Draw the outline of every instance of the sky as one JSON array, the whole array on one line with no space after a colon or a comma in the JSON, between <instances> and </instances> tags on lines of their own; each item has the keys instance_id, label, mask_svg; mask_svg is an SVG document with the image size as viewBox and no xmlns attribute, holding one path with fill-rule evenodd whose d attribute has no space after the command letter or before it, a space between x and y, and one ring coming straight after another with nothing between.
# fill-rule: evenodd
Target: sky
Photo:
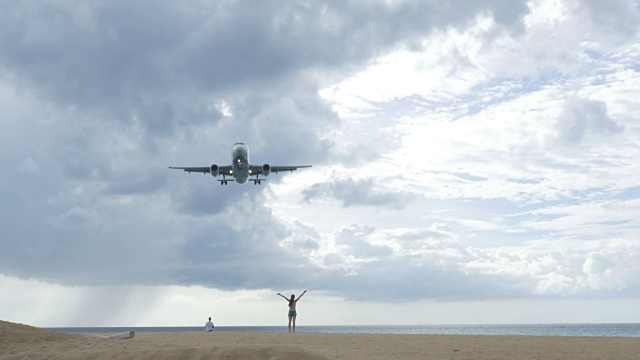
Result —
<instances>
[{"instance_id":1,"label":"sky","mask_svg":"<svg viewBox=\"0 0 640 360\"><path fill-rule=\"evenodd\" d=\"M640 2L636 0L340 1L47 1L4 1L0 15L0 245L0 319L40 326L201 326L210 315L218 326L286 325L287 304L275 293L306 295L298 304L298 325L640 322L640 121ZM252 184L220 186L212 176L172 170L168 166L229 165L232 145L239 140L250 146L252 164L314 166L291 173L272 174L260 187Z\"/></svg>"}]
</instances>

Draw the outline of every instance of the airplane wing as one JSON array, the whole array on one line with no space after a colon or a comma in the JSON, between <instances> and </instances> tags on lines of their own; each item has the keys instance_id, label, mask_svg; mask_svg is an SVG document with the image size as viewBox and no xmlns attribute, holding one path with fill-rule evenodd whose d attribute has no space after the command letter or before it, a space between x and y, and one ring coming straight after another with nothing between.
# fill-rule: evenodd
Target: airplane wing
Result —
<instances>
[{"instance_id":1,"label":"airplane wing","mask_svg":"<svg viewBox=\"0 0 640 360\"><path fill-rule=\"evenodd\" d=\"M307 168L312 166L310 165L304 165L300 166L273 166L271 167L271 171L272 173L276 173L284 171L289 171L291 172L298 169L299 168Z\"/></svg>"},{"instance_id":2,"label":"airplane wing","mask_svg":"<svg viewBox=\"0 0 640 360\"><path fill-rule=\"evenodd\" d=\"M276 173L285 171L289 171L292 172L300 168L306 168L313 167L310 165L303 165L299 166L270 166L270 172L272 173ZM258 174L263 175L263 166L259 165L251 165L250 168L252 175Z\"/></svg>"},{"instance_id":3,"label":"airplane wing","mask_svg":"<svg viewBox=\"0 0 640 360\"><path fill-rule=\"evenodd\" d=\"M193 172L198 172L206 174L210 173L210 167L168 167L171 169L178 169L183 170L190 173ZM219 166L219 174L222 175L226 175L230 176L231 174L231 166Z\"/></svg>"}]
</instances>

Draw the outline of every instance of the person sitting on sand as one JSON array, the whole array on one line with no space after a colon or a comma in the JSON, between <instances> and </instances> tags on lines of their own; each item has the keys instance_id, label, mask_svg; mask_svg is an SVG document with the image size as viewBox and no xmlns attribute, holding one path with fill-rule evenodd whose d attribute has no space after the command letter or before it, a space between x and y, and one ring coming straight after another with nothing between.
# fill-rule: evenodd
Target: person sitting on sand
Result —
<instances>
[{"instance_id":1,"label":"person sitting on sand","mask_svg":"<svg viewBox=\"0 0 640 360\"><path fill-rule=\"evenodd\" d=\"M298 301L307 291L308 290L304 290L304 292L296 299L294 294L292 294L290 299L288 299L280 293L276 294L284 298L288 303L289 308L288 317L289 321L288 324L288 328L289 332L295 332L295 326L297 313L296 310L296 305Z\"/></svg>"},{"instance_id":2,"label":"person sitting on sand","mask_svg":"<svg viewBox=\"0 0 640 360\"><path fill-rule=\"evenodd\" d=\"M205 331L209 332L213 331L214 325L211 320L211 317L208 318L210 319L206 322L205 327Z\"/></svg>"}]
</instances>

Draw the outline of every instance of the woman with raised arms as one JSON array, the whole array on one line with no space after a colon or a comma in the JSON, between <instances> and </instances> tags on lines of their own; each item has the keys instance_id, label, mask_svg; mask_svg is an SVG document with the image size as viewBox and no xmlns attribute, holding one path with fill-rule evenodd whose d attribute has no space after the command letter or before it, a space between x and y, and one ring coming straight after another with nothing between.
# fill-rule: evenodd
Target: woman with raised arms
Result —
<instances>
[{"instance_id":1,"label":"woman with raised arms","mask_svg":"<svg viewBox=\"0 0 640 360\"><path fill-rule=\"evenodd\" d=\"M296 298L294 294L291 295L290 299L288 299L280 293L276 293L283 298L288 302L289 309L288 316L289 321L288 324L288 328L289 332L295 332L295 326L297 313L296 308L297 303L300 299L308 290L304 290L302 294Z\"/></svg>"}]
</instances>

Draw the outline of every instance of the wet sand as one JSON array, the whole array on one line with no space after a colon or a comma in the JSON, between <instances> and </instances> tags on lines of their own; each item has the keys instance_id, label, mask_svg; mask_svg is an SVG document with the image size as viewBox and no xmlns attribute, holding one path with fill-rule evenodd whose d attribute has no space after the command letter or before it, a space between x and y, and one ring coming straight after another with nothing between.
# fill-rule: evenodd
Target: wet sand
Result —
<instances>
[{"instance_id":1,"label":"wet sand","mask_svg":"<svg viewBox=\"0 0 640 360\"><path fill-rule=\"evenodd\" d=\"M410 335L285 333L212 332L138 333L131 339L107 339L58 333L30 326L0 321L0 359L292 359L494 359L629 359L640 360L640 338L606 337L489 336L483 335Z\"/></svg>"}]
</instances>

